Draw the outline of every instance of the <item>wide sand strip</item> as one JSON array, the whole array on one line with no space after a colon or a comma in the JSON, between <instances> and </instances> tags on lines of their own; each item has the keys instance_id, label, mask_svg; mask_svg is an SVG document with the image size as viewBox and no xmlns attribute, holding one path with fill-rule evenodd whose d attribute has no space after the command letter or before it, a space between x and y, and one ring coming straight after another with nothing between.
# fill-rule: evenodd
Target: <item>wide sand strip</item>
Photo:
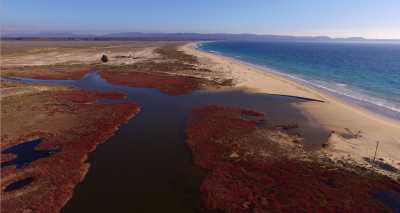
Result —
<instances>
[{"instance_id":1,"label":"wide sand strip","mask_svg":"<svg viewBox=\"0 0 400 213\"><path fill-rule=\"evenodd\" d=\"M366 166L370 166L364 158L373 158L378 140L379 144L376 158L400 170L400 122L388 119L345 102L323 92L297 82L264 69L244 63L234 59L206 52L196 49L196 43L190 43L181 47L186 53L194 55L198 57L201 65L215 72L213 75L222 76L227 79L232 79L236 83L236 87L243 88L252 92L297 96L321 100L325 102L307 102L296 105L302 110L311 118L333 132L329 140L330 146L323 151L333 159L340 160L355 161Z\"/></svg>"}]
</instances>

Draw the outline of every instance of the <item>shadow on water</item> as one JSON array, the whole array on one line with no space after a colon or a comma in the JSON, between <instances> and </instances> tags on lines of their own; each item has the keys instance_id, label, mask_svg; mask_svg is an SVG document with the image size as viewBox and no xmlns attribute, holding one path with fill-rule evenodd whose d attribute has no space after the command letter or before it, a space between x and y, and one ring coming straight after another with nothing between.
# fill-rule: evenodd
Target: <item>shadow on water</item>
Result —
<instances>
[{"instance_id":1,"label":"shadow on water","mask_svg":"<svg viewBox=\"0 0 400 213\"><path fill-rule=\"evenodd\" d=\"M73 197L61 211L66 212L198 212L200 208L199 187L205 174L202 170L192 164L190 151L185 145L185 129L187 120L193 108L214 104L252 109L266 114L267 126L299 124L296 130L307 142L306 147L321 147L322 143L326 141L329 133L311 122L291 104L308 100L292 97L263 94L252 94L240 91L208 92L202 91L180 96L168 96L154 89L133 88L124 86L110 84L104 80L96 73L92 72L80 80L76 81L41 80L23 79L24 82L57 84L70 85L89 90L124 92L128 94L128 99L139 103L141 107L141 112L126 124L122 125L118 132L105 143L98 146L95 152L91 153L88 160L91 165L90 169L83 182L76 187Z\"/></svg>"},{"instance_id":2,"label":"shadow on water","mask_svg":"<svg viewBox=\"0 0 400 213\"><path fill-rule=\"evenodd\" d=\"M36 146L40 144L42 141L42 139L37 139L26 142L10 147L6 149L1 152L3 154L15 154L16 158L9 161L3 162L1 162L1 168L15 165L17 169L20 169L32 162L36 160L41 158L48 157L60 151L62 149L58 148L46 150L40 150L36 149Z\"/></svg>"},{"instance_id":3,"label":"shadow on water","mask_svg":"<svg viewBox=\"0 0 400 213\"><path fill-rule=\"evenodd\" d=\"M21 180L16 181L8 185L4 190L4 192L10 192L24 187L25 186L26 186L33 182L33 177L28 177L26 178L25 178Z\"/></svg>"}]
</instances>

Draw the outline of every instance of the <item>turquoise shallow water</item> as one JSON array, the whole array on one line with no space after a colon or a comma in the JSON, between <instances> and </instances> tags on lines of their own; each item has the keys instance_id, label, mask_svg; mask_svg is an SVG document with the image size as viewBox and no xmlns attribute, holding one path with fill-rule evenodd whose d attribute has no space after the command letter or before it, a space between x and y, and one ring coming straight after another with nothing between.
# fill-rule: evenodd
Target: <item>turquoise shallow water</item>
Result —
<instances>
[{"instance_id":1,"label":"turquoise shallow water","mask_svg":"<svg viewBox=\"0 0 400 213\"><path fill-rule=\"evenodd\" d=\"M221 41L217 42L212 42L200 43L198 47L205 51L212 52L235 58L253 64L270 68L282 74L345 99L370 110L395 119L400 120L400 44L380 43L325 43L303 42L261 42L239 41Z\"/></svg>"}]
</instances>

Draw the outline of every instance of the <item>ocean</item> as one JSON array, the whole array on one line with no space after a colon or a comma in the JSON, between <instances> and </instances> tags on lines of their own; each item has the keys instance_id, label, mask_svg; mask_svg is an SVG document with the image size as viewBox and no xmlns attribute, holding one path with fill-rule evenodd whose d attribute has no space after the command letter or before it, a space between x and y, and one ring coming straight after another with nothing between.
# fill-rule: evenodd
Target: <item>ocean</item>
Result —
<instances>
[{"instance_id":1,"label":"ocean","mask_svg":"<svg viewBox=\"0 0 400 213\"><path fill-rule=\"evenodd\" d=\"M366 109L400 121L400 43L337 43L303 42L270 42L236 41L218 41L216 42L209 42L199 43L198 48L202 50L230 57L252 64L270 69L277 73L291 78L301 83L306 84L330 94L336 96Z\"/></svg>"}]
</instances>

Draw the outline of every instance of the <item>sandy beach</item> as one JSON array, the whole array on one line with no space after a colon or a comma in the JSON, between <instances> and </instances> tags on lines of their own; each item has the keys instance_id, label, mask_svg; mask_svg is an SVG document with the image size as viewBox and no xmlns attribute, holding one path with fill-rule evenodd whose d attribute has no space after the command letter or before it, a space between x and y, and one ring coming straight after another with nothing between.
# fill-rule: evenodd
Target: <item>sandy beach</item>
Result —
<instances>
[{"instance_id":1,"label":"sandy beach","mask_svg":"<svg viewBox=\"0 0 400 213\"><path fill-rule=\"evenodd\" d=\"M215 71L210 75L214 75L218 78L232 79L238 89L244 89L250 92L259 93L265 93L294 96L316 99L324 102L308 102L296 105L299 109L303 110L306 115L320 124L332 132L328 143L328 147L321 152L336 161L341 160L349 162L353 162L366 167L373 167L368 161L373 158L378 140L379 144L376 159L385 164L388 164L400 170L400 122L386 118L353 105L323 92L297 82L264 69L244 63L234 59L196 49L196 43L189 43L180 48L187 53L198 57L202 67ZM388 171L374 167L374 168L383 173L388 173ZM399 174L394 173L395 178L399 176Z\"/></svg>"}]
</instances>

